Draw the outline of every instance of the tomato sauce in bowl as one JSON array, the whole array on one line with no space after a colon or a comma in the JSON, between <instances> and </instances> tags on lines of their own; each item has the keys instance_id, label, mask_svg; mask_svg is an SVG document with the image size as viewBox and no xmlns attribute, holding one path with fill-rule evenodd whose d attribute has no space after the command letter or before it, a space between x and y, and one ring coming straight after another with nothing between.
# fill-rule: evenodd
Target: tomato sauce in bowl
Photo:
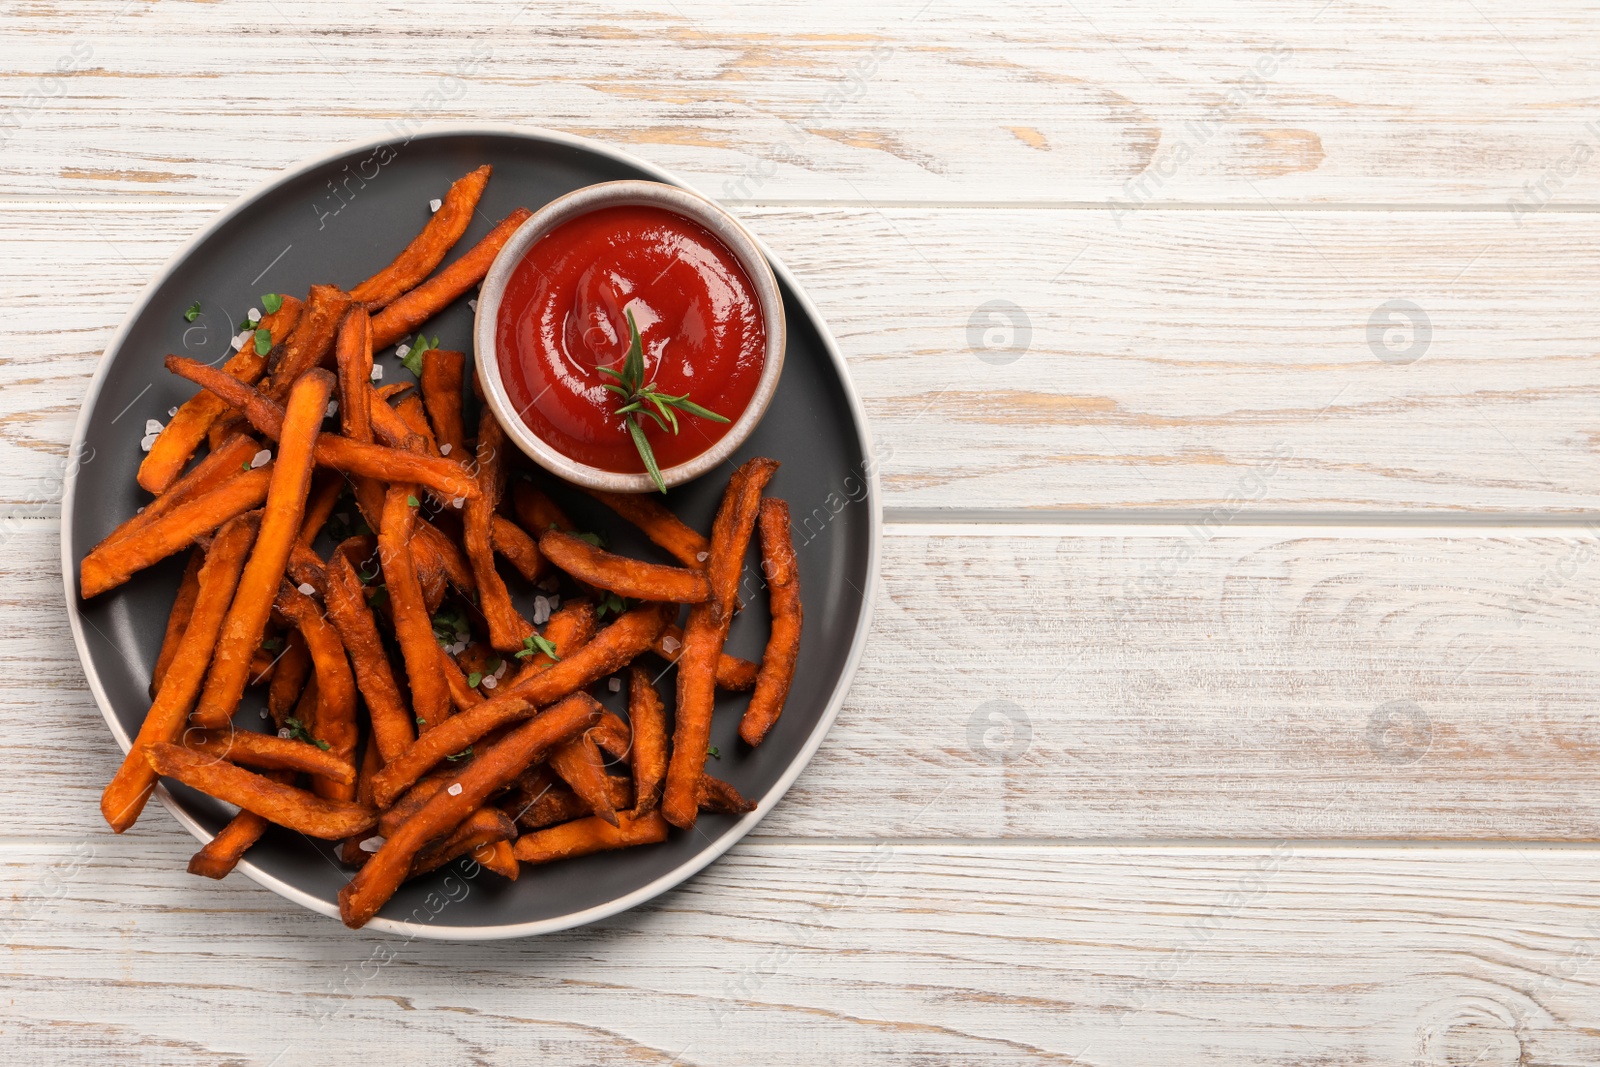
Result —
<instances>
[{"instance_id":1,"label":"tomato sauce in bowl","mask_svg":"<svg viewBox=\"0 0 1600 1067\"><path fill-rule=\"evenodd\" d=\"M604 471L637 474L646 469L618 407L617 378L600 368L621 372L631 337L627 315L631 313L641 338L645 380L661 393L681 396L730 420L722 423L679 411L676 435L646 417L637 418L663 471L705 453L726 435L750 405L762 378L769 331L755 285L736 256L718 237L692 218L653 204L624 204L599 208L561 222L530 245L508 276L494 322L495 358L510 406L535 436L566 457Z\"/></svg>"}]
</instances>

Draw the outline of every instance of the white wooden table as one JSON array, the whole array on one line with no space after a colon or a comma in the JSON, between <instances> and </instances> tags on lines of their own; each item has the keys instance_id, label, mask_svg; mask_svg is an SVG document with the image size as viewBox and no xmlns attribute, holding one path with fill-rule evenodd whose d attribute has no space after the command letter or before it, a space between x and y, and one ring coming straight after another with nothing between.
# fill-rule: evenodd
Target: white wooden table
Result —
<instances>
[{"instance_id":1,"label":"white wooden table","mask_svg":"<svg viewBox=\"0 0 1600 1067\"><path fill-rule=\"evenodd\" d=\"M40 0L0 12L0 514L0 931L0 1061L10 1064L583 1064L1588 1065L1600 1064L1600 527L1600 71L1597 3L1492 0L1008 2L572 3ZM299 158L406 123L464 119L530 123L598 137L670 168L732 204L793 266L836 333L888 458L886 562L873 636L846 709L814 763L761 830L685 887L618 919L556 937L486 945L401 942L310 915L238 877L218 886L182 872L193 841L160 810L122 839L105 831L95 798L119 756L86 689L66 628L57 560L61 461L86 383L130 301L174 248L240 192Z\"/></svg>"}]
</instances>

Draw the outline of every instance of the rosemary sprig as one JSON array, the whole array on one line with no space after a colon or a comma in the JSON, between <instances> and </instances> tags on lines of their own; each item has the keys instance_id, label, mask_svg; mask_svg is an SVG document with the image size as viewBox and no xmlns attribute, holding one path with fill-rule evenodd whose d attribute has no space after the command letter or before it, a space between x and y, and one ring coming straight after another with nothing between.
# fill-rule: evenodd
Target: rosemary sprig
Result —
<instances>
[{"instance_id":1,"label":"rosemary sprig","mask_svg":"<svg viewBox=\"0 0 1600 1067\"><path fill-rule=\"evenodd\" d=\"M639 421L639 415L650 417L662 430L676 435L679 431L678 411L727 424L729 419L687 399L688 394L673 396L659 391L652 382L645 382L642 340L630 309L626 314L630 332L630 345L620 372L608 367L598 367L600 371L618 380L616 384L606 383L604 388L617 394L621 400L615 414L623 416L631 438L646 468L663 495L667 488L650 444Z\"/></svg>"}]
</instances>

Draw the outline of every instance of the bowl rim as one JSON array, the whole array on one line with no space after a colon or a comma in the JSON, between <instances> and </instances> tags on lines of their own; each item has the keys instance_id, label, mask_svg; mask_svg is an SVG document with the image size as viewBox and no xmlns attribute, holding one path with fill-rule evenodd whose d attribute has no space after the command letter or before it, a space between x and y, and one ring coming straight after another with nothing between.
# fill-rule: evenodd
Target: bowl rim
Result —
<instances>
[{"instance_id":1,"label":"bowl rim","mask_svg":"<svg viewBox=\"0 0 1600 1067\"><path fill-rule=\"evenodd\" d=\"M517 229L498 253L479 288L473 328L475 373L486 401L508 438L544 469L570 482L592 489L622 493L647 493L659 490L650 474L609 471L566 456L532 430L516 412L504 384L497 349L499 313L508 281L532 247L561 225L589 213L611 207L642 206L662 208L704 227L732 253L752 283L762 315L765 338L762 370L753 396L728 430L713 446L681 463L660 470L667 489L691 481L723 464L748 438L763 417L780 380L786 349L786 322L781 292L763 250L744 226L728 211L701 195L670 183L624 178L582 187L546 203Z\"/></svg>"},{"instance_id":2,"label":"bowl rim","mask_svg":"<svg viewBox=\"0 0 1600 1067\"><path fill-rule=\"evenodd\" d=\"M442 927L376 916L356 933L375 932L411 939L466 942L510 939L555 933L601 921L643 904L693 877L741 841L779 802L808 765L838 716L863 655L874 614L882 562L882 501L878 467L881 458L848 367L826 322L780 258L756 239L772 270L789 287L789 296L809 317L842 383L862 456L868 518L867 573L860 619L838 679L818 721L774 786L751 812L737 820L719 839L681 864L631 892L585 910L528 922L493 925ZM465 123L430 123L405 137L389 136L348 143L290 165L254 185L183 243L152 275L111 338L85 392L69 448L69 458L82 453L93 408L128 335L169 275L193 250L278 185L303 176L351 154L415 140L477 135L522 138L593 153L638 169L667 184L690 187L666 169L596 140L539 127L481 121ZM69 626L86 681L110 732L125 753L133 739L121 725L89 652L76 586L73 529L78 475L78 464L69 461L62 485L60 534L62 577ZM335 906L257 867L246 855L235 868L261 887L316 914L330 918L344 931ZM164 783L158 783L153 793L175 820L203 845L215 836L181 805Z\"/></svg>"}]
</instances>

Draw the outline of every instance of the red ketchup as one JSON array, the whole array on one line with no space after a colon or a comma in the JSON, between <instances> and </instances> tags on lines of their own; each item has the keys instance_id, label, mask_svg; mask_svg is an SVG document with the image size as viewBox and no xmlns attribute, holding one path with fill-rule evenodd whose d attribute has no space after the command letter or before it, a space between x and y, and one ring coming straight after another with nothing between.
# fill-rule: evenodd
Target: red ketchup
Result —
<instances>
[{"instance_id":1,"label":"red ketchup","mask_svg":"<svg viewBox=\"0 0 1600 1067\"><path fill-rule=\"evenodd\" d=\"M501 376L512 404L535 435L571 459L612 472L646 471L622 416L614 414L621 401L603 386L617 381L597 368L621 369L631 340L626 313L631 311L641 336L646 380L673 397L687 392L689 400L731 420L724 424L680 412L678 435L661 429L649 418L639 418L661 469L684 463L713 446L741 416L756 390L764 362L765 326L754 288L732 251L694 220L657 207L621 206L600 209L565 222L537 241L511 273L498 313L496 340Z\"/></svg>"}]
</instances>

